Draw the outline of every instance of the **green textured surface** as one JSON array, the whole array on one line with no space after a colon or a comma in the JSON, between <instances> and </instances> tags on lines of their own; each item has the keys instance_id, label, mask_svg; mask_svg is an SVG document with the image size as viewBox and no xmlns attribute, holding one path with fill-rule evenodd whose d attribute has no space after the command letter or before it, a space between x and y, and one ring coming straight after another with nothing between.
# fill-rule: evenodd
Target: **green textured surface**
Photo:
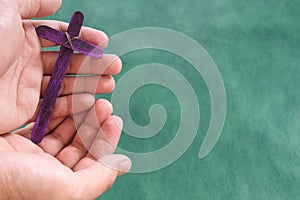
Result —
<instances>
[{"instance_id":1,"label":"green textured surface","mask_svg":"<svg viewBox=\"0 0 300 200\"><path fill-rule=\"evenodd\" d=\"M74 10L84 11L86 18L85 25L104 30L109 36L132 28L150 26L164 27L179 31L195 39L207 50L216 63L222 75L227 93L227 117L221 138L209 156L202 160L198 159L198 152L209 124L210 114L210 100L208 91L202 79L187 62L171 54L153 50L145 50L131 53L122 57L124 66L123 71L116 79L138 64L153 62L162 63L173 67L189 79L199 99L201 115L200 129L192 145L182 157L170 166L155 172L144 174L130 174L119 178L111 190L99 199L164 199L168 200L187 199L300 199L300 92L299 88L300 82L300 1L292 0L287 1L255 0L250 1L230 0L220 0L208 1L204 0L184 1L159 0L149 1L144 0L124 1L75 0L69 1L64 0L62 9L50 18L67 21ZM179 104L175 97L166 89L155 85L148 85L136 92L132 98L130 109L132 115L138 124L143 125L149 123L148 112L149 106L155 103L163 104L168 112L168 120L162 132L155 137L145 140L136 139L124 134L121 139L120 146L132 151L145 152L157 149L171 141L178 127L179 119Z\"/></svg>"}]
</instances>

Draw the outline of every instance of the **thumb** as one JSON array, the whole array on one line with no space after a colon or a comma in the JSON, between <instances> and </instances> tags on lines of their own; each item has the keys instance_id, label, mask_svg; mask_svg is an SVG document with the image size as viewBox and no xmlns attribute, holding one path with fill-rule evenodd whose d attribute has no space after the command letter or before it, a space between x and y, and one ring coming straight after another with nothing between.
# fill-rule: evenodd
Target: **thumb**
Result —
<instances>
[{"instance_id":1,"label":"thumb","mask_svg":"<svg viewBox=\"0 0 300 200\"><path fill-rule=\"evenodd\" d=\"M113 154L104 156L98 160L98 162L92 159L87 157L83 159L76 165L75 170L75 176L71 182L72 184L77 183L73 191L77 198L81 197L84 199L95 199L106 191L110 189L118 176L128 172L131 167L131 162L129 158L123 155L117 154Z\"/></svg>"},{"instance_id":2,"label":"thumb","mask_svg":"<svg viewBox=\"0 0 300 200\"><path fill-rule=\"evenodd\" d=\"M8 1L8 5L9 4L21 15L22 19L26 19L33 18L42 17L52 15L61 7L62 1L63 0L14 0L12 1Z\"/></svg>"}]
</instances>

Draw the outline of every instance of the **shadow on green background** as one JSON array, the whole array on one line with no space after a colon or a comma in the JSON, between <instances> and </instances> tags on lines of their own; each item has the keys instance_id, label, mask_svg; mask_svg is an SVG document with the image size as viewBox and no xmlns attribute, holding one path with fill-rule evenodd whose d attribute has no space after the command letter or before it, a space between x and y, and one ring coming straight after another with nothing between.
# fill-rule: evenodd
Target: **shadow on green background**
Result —
<instances>
[{"instance_id":1,"label":"shadow on green background","mask_svg":"<svg viewBox=\"0 0 300 200\"><path fill-rule=\"evenodd\" d=\"M209 156L202 160L198 159L198 152L208 127L210 116L210 97L205 83L189 63L174 55L156 50L144 50L133 52L122 57L124 67L122 73L115 77L116 81L129 70L138 65L151 62L161 63L172 67L188 78L198 97L201 110L200 128L194 142L183 156L171 165L159 171L143 174L129 174L119 178L111 190L99 199L164 199L168 200L187 199L297 199L300 195L300 127L300 89L300 58L299 54L300 34L300 1L293 0L287 1L255 0L251 1L223 0L208 1L204 0L170 1L142 1L138 0L126 1L106 1L96 0L82 1L76 0L64 1L60 11L50 18L59 20L68 21L73 11L80 10L85 13L85 25L102 30L111 35L133 28L151 26L169 28L183 33L193 38L207 50L219 68L226 88L227 98L227 116L221 138ZM180 108L175 96L165 88L155 85L148 85L139 89L132 97L130 108L131 115L137 124L144 125L149 123L148 111L151 105L158 103L164 106L168 113L168 118L164 129L155 137L147 139L139 139L123 134L120 143L120 147L136 152L149 152L160 148L170 142L176 133L180 119ZM102 96L110 99L110 94Z\"/></svg>"}]
</instances>

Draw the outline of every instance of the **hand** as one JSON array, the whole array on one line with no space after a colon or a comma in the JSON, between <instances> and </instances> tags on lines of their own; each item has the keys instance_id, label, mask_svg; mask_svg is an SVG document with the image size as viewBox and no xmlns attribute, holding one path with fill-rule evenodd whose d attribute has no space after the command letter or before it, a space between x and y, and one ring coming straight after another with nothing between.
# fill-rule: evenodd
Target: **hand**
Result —
<instances>
[{"instance_id":1,"label":"hand","mask_svg":"<svg viewBox=\"0 0 300 200\"><path fill-rule=\"evenodd\" d=\"M0 199L89 199L94 199L111 187L117 176L126 172L130 169L131 163L127 157L120 155L111 155L115 149L120 136L122 124L120 118L111 116L112 108L111 104L105 100L98 100L86 116L84 112L75 116L77 122L82 120L83 121L76 130L73 117L69 116L53 119L50 123L48 133L42 142L37 146L29 140L30 135L33 124L12 134L7 134L0 137Z\"/></svg>"},{"instance_id":2,"label":"hand","mask_svg":"<svg viewBox=\"0 0 300 200\"><path fill-rule=\"evenodd\" d=\"M61 0L13 0L11 1L0 1L0 42L1 46L0 51L1 58L0 71L0 108L1 112L0 119L0 134L6 133L19 127L24 124L34 120L34 115L38 110L40 101L50 78L58 53L56 52L41 52L41 47L47 47L56 45L48 41L39 38L36 33L35 28L40 25L47 25L65 32L67 28L67 23L52 21L40 21L24 20L28 18L40 17L52 14L58 10L61 4ZM72 93L77 93L90 92L90 85L98 85L96 93L106 93L111 91L114 87L114 81L110 74L115 74L119 72L121 68L121 63L117 56L110 55L106 55L101 59L96 60L82 55L73 55L68 73L76 74L79 69L83 73L94 73L98 75L104 75L99 83L97 83L97 77L82 77L81 81L85 83L79 87L73 88L75 77L67 77L64 81L62 89L54 112L53 117L61 116L67 107L71 111L70 101ZM87 28L82 28L80 37L104 48L107 44L108 38L103 32ZM90 101L80 94L75 94L79 102L81 100L91 106Z\"/></svg>"}]
</instances>

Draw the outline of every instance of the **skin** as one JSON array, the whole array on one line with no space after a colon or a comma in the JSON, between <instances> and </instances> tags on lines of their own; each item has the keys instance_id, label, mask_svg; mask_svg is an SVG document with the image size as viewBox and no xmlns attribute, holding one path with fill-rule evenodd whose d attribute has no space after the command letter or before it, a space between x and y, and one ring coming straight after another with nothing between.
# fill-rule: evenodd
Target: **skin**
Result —
<instances>
[{"instance_id":1,"label":"skin","mask_svg":"<svg viewBox=\"0 0 300 200\"><path fill-rule=\"evenodd\" d=\"M115 84L111 75L119 73L122 65L120 59L114 55L106 55L101 59L88 58L82 55L73 55L68 73L96 74L92 77L66 77L56 103L52 117L44 140L38 146L30 141L30 135L34 121L58 54L57 52L41 52L41 48L56 45L48 41L39 38L34 29L41 24L50 26L65 32L68 25L62 22L54 21L34 21L30 19L54 14L61 7L61 0L11 0L9 1L0 1L0 53L1 57L0 74L0 162L0 199L94 199L109 189L113 184L118 176L128 172L131 166L131 161L126 156L113 154L120 137L122 125L122 120L118 117L112 115L112 105L107 101L102 99L95 102L94 97L90 93L101 94L111 92L114 88ZM79 37L104 48L108 42L107 36L103 32L87 28L83 28ZM25 123L31 123L26 127L10 133Z\"/></svg>"}]
</instances>

